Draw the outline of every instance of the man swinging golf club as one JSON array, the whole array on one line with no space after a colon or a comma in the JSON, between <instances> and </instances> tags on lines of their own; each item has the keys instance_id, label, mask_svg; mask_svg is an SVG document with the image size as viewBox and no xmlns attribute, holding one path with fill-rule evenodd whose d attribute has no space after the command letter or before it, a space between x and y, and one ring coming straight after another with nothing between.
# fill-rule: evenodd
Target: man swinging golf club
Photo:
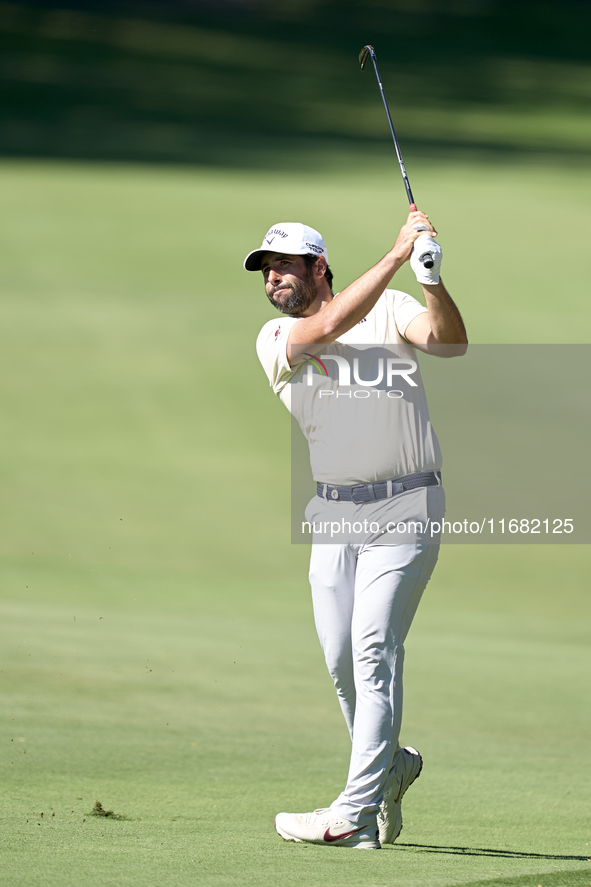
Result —
<instances>
[{"instance_id":1,"label":"man swinging golf club","mask_svg":"<svg viewBox=\"0 0 591 887\"><path fill-rule=\"evenodd\" d=\"M431 424L418 368L398 399L388 398L392 390L373 391L384 398L351 397L352 383L344 386L338 372L350 346L394 347L408 365L417 348L427 351L454 345L456 354L465 352L467 338L461 316L439 276L442 252L427 214L411 211L394 244L381 260L335 296L325 242L317 231L301 223L277 223L266 233L261 246L245 257L245 269L262 271L267 297L284 316L266 323L257 339L257 352L273 390L297 418L308 440L318 493L306 510L306 518L322 529L323 518L342 519L371 528L369 533L335 543L315 531L311 554L310 579L316 628L353 743L347 785L333 803L309 813L278 813L274 827L285 840L372 849L394 841L402 829L401 799L421 770L423 760L416 749L399 747L402 699L403 644L419 602L437 560L440 538L429 535L428 520L440 521L444 512L440 450ZM346 426L364 435L363 451L348 445L346 433L334 432L335 413L321 408L317 399L328 392L347 403ZM426 308L408 294L386 288L396 273L409 259L426 302ZM413 534L392 542L385 531L402 516L414 520ZM320 387L307 388L310 358L317 359L327 371ZM376 440L381 442L369 460L364 456ZM430 269L420 260L429 251ZM327 456L326 439L332 442Z\"/></svg>"},{"instance_id":2,"label":"man swinging golf club","mask_svg":"<svg viewBox=\"0 0 591 887\"><path fill-rule=\"evenodd\" d=\"M464 353L468 341L461 315L439 277L442 252L429 216L417 210L389 110L373 46L367 44L358 56L362 71L371 57L411 211L392 248L379 262L341 292L334 295L325 242L317 231L300 223L278 223L267 232L260 247L245 258L245 269L262 271L268 300L287 317L266 323L257 340L257 353L273 389L297 420L308 441L317 495L306 508L306 518L314 533L309 574L316 628L353 744L346 788L331 805L303 814L279 813L274 821L276 830L285 840L372 849L396 840L402 828L401 800L405 792L421 772L422 759L416 748L400 748L404 641L438 555L440 537L431 530L442 523L445 501L441 481L441 453L431 423L413 348L448 356ZM409 295L386 287L400 268L409 259L423 292L426 308ZM377 349L382 351L376 377L359 373L362 362ZM388 387L398 372L407 384L398 388ZM313 383L312 363L322 370L321 383ZM333 540L332 527L343 525L340 540Z\"/></svg>"}]
</instances>

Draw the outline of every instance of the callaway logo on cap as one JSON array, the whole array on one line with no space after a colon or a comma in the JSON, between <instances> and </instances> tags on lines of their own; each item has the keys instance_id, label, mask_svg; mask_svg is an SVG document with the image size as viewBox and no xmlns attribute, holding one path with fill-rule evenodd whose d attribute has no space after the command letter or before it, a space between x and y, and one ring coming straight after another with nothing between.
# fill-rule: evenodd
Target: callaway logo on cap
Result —
<instances>
[{"instance_id":1,"label":"callaway logo on cap","mask_svg":"<svg viewBox=\"0 0 591 887\"><path fill-rule=\"evenodd\" d=\"M250 252L244 261L244 267L250 271L257 271L261 269L261 259L265 252L277 252L289 255L303 255L310 254L323 257L328 261L326 245L320 233L314 229L301 223L278 223L270 228L266 234L260 248Z\"/></svg>"}]
</instances>

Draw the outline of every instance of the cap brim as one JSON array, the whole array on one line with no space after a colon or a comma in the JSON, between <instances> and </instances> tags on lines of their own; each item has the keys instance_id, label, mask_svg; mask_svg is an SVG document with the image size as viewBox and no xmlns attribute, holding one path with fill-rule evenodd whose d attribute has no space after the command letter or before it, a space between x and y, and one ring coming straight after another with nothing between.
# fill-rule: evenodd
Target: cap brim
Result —
<instances>
[{"instance_id":1,"label":"cap brim","mask_svg":"<svg viewBox=\"0 0 591 887\"><path fill-rule=\"evenodd\" d=\"M261 269L262 256L269 250L257 249L248 254L244 261L244 268L249 271L260 271Z\"/></svg>"},{"instance_id":2,"label":"cap brim","mask_svg":"<svg viewBox=\"0 0 591 887\"><path fill-rule=\"evenodd\" d=\"M264 249L260 248L249 253L244 261L244 266L247 271L257 271L261 270L261 264L263 255L270 252L281 252L268 249ZM289 255L315 255L307 249L305 250L299 250L282 253L280 254Z\"/></svg>"}]
</instances>

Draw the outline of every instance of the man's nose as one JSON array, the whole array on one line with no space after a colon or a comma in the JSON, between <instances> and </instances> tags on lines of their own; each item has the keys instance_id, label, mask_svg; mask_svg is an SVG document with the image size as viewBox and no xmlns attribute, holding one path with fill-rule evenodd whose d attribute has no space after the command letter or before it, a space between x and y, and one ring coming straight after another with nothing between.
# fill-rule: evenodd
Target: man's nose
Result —
<instances>
[{"instance_id":1,"label":"man's nose","mask_svg":"<svg viewBox=\"0 0 591 887\"><path fill-rule=\"evenodd\" d=\"M278 271L274 269L271 269L269 275L269 281L274 285L281 282L282 278Z\"/></svg>"}]
</instances>

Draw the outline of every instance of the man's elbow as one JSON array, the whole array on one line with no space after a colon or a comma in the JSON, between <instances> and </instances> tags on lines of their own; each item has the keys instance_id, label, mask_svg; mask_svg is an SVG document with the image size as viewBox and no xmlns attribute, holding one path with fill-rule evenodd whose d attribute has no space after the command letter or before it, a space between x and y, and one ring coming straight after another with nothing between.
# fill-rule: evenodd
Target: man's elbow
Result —
<instances>
[{"instance_id":1,"label":"man's elbow","mask_svg":"<svg viewBox=\"0 0 591 887\"><path fill-rule=\"evenodd\" d=\"M442 345L441 352L441 356L448 357L448 358L464 356L467 352L468 348L468 342L466 336L461 340L452 341Z\"/></svg>"},{"instance_id":2,"label":"man's elbow","mask_svg":"<svg viewBox=\"0 0 591 887\"><path fill-rule=\"evenodd\" d=\"M467 335L464 333L457 337L457 338L454 342L450 343L450 356L463 356L467 353L468 347L468 340Z\"/></svg>"},{"instance_id":3,"label":"man's elbow","mask_svg":"<svg viewBox=\"0 0 591 887\"><path fill-rule=\"evenodd\" d=\"M288 348L291 349L290 354L290 364L293 366L301 354L308 349L314 350L312 346L319 346L331 344L336 340L337 336L330 328L326 328L322 325L304 335L300 330L297 336L290 337Z\"/></svg>"},{"instance_id":4,"label":"man's elbow","mask_svg":"<svg viewBox=\"0 0 591 887\"><path fill-rule=\"evenodd\" d=\"M343 331L340 328L339 322L334 319L327 318L322 321L315 341L324 344L332 344Z\"/></svg>"},{"instance_id":5,"label":"man's elbow","mask_svg":"<svg viewBox=\"0 0 591 887\"><path fill-rule=\"evenodd\" d=\"M422 349L435 356L448 358L464 356L468 349L468 340L465 331L459 332L456 334L439 338L431 331L428 337L426 346Z\"/></svg>"}]
</instances>

